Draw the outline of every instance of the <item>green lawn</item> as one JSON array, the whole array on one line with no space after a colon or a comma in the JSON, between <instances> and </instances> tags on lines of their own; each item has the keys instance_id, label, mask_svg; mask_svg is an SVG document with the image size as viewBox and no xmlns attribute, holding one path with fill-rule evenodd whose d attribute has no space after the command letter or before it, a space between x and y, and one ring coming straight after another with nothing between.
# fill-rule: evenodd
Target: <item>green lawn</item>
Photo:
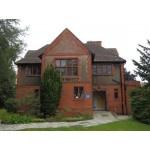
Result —
<instances>
[{"instance_id":1,"label":"green lawn","mask_svg":"<svg viewBox=\"0 0 150 150\"><path fill-rule=\"evenodd\" d=\"M101 125L99 125L88 127L76 126L68 127L52 128L41 128L29 129L25 129L25 131L150 131L150 125L141 123L135 120L131 119L126 119L128 120L125 120L109 123Z\"/></svg>"}]
</instances>

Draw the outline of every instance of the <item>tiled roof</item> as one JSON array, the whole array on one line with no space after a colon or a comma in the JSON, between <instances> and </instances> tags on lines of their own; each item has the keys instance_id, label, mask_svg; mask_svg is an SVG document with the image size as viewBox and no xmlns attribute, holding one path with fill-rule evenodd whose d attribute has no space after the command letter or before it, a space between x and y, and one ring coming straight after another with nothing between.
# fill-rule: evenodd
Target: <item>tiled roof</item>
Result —
<instances>
[{"instance_id":1,"label":"tiled roof","mask_svg":"<svg viewBox=\"0 0 150 150\"><path fill-rule=\"evenodd\" d=\"M88 49L90 52L91 53L93 54L94 58L94 62L120 62L122 63L127 62L122 58L120 57L116 48L105 48L101 46L101 41L89 41L91 42L87 42L85 45ZM26 54L24 58L16 62L16 64L20 64L37 63L41 63L40 55L42 55L47 47L49 46L47 45L46 45L41 48L37 50L29 50Z\"/></svg>"},{"instance_id":2,"label":"tiled roof","mask_svg":"<svg viewBox=\"0 0 150 150\"><path fill-rule=\"evenodd\" d=\"M101 46L101 41L92 41L88 42L85 44L86 46L89 50L94 56L94 62L124 62L122 63L127 62L122 58L120 57L116 48L105 48Z\"/></svg>"},{"instance_id":3,"label":"tiled roof","mask_svg":"<svg viewBox=\"0 0 150 150\"><path fill-rule=\"evenodd\" d=\"M17 64L22 64L37 63L41 63L40 55L42 55L45 50L48 46L49 45L46 45L37 50L30 50L26 53L25 57L20 60L15 63Z\"/></svg>"}]
</instances>

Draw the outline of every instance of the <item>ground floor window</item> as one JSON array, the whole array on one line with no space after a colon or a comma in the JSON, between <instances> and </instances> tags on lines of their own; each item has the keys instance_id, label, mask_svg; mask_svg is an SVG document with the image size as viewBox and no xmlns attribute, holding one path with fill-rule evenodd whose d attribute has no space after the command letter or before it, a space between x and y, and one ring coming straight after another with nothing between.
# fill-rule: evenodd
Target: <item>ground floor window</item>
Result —
<instances>
[{"instance_id":1,"label":"ground floor window","mask_svg":"<svg viewBox=\"0 0 150 150\"><path fill-rule=\"evenodd\" d=\"M114 98L117 99L118 97L118 89L114 89Z\"/></svg>"},{"instance_id":2,"label":"ground floor window","mask_svg":"<svg viewBox=\"0 0 150 150\"><path fill-rule=\"evenodd\" d=\"M81 86L79 87L74 87L74 98L76 99L83 98L84 90L85 89Z\"/></svg>"}]
</instances>

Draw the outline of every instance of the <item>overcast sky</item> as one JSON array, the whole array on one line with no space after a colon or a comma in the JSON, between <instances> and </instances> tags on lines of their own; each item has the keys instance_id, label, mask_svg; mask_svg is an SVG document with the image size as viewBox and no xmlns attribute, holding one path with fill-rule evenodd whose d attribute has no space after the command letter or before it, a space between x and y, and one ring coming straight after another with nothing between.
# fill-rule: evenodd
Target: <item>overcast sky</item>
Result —
<instances>
[{"instance_id":1,"label":"overcast sky","mask_svg":"<svg viewBox=\"0 0 150 150\"><path fill-rule=\"evenodd\" d=\"M21 19L21 27L29 26L28 34L24 40L27 44L26 49L34 50L39 48L48 43L51 43L65 28L69 28L83 43L90 40L101 41L103 46L109 48L117 48L120 56L127 60L126 66L128 70L133 71L135 67L132 62L132 58L133 59L139 60L139 55L136 49L138 46L138 44L142 44L146 45L146 40L150 38L150 6L148 1L142 0L82 0L34 0L14 0L12 1L6 0L1 3L1 7L0 12L2 18L17 18ZM24 52L23 54L20 56L24 56ZM6 9L6 5L7 7L7 12Z\"/></svg>"}]
</instances>

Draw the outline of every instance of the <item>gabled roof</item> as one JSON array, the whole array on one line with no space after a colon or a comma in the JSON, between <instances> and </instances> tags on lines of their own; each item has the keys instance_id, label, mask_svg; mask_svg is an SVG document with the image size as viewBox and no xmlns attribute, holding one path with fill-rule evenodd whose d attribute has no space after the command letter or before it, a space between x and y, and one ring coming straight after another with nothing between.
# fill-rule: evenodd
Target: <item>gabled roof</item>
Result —
<instances>
[{"instance_id":1,"label":"gabled roof","mask_svg":"<svg viewBox=\"0 0 150 150\"><path fill-rule=\"evenodd\" d=\"M53 46L53 44L58 44L53 42L55 41L61 37L62 33L67 32L71 33L75 39L76 37L77 41L79 41L80 46L85 47L85 49L88 49L90 53L94 56L94 62L112 62L125 63L126 61L122 58L120 57L116 48L105 48L101 46L101 41L90 41L84 44L75 36L73 34L70 30L66 29L51 43L50 47L51 46ZM18 65L19 64L29 64L31 63L40 64L41 62L40 56L45 52L49 45L48 44L44 46L37 50L30 50L26 53L25 57L15 63Z\"/></svg>"},{"instance_id":2,"label":"gabled roof","mask_svg":"<svg viewBox=\"0 0 150 150\"><path fill-rule=\"evenodd\" d=\"M69 49L67 51L67 56L70 51L72 52L73 49L75 53L79 52L80 51L81 53L81 50L83 54L89 54L89 52L87 48L73 33L67 28L63 30L52 42L44 53L44 54L49 55L49 51L50 53L52 52L54 47L56 46L58 48L57 50L61 53L63 51L64 54L64 51L62 50ZM60 44L61 48L59 46Z\"/></svg>"}]
</instances>

